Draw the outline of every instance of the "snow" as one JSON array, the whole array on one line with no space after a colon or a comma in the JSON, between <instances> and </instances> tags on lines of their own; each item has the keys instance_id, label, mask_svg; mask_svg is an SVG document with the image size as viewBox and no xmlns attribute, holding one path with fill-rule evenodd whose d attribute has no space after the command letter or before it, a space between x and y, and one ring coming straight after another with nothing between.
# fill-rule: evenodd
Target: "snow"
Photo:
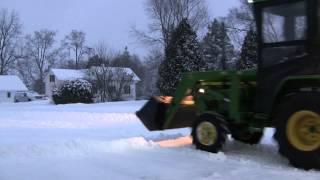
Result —
<instances>
[{"instance_id":1,"label":"snow","mask_svg":"<svg viewBox=\"0 0 320 180\"><path fill-rule=\"evenodd\" d=\"M58 80L66 81L67 80L71 80L82 79L86 77L88 70L88 69L75 70L69 69L51 69L53 75L55 75ZM113 71L116 71L118 69L122 70L128 74L133 75L133 80L136 81L140 81L140 78L135 74L131 68L125 68L115 67L111 67ZM98 67L94 67L92 68L96 68ZM101 68L100 66L99 68Z\"/></svg>"},{"instance_id":2,"label":"snow","mask_svg":"<svg viewBox=\"0 0 320 180\"><path fill-rule=\"evenodd\" d=\"M123 72L129 75L132 75L133 77L133 81L141 81L141 80L135 73L131 68L117 67L110 67L98 66L94 66L90 68L95 70L98 69L98 72L105 69L101 69L104 68L107 70L109 70L109 69L114 73L116 73L118 71Z\"/></svg>"},{"instance_id":3,"label":"snow","mask_svg":"<svg viewBox=\"0 0 320 180\"><path fill-rule=\"evenodd\" d=\"M136 179L169 180L192 179L199 180L216 179L231 180L235 179L252 180L258 179L263 180L298 180L302 179L309 180L318 180L320 176L319 171L305 171L296 169L289 166L287 160L278 155L276 145L271 138L273 130L268 128L260 145L251 146L229 140L221 153L213 154L196 150L191 144L190 129L173 130L161 132L148 132L134 114L146 101L139 101L108 103L88 105L80 104L54 106L47 101L35 101L37 102L10 104L0 104L0 180L86 180L90 179L99 180L113 179L118 180Z\"/></svg>"},{"instance_id":4,"label":"snow","mask_svg":"<svg viewBox=\"0 0 320 180\"><path fill-rule=\"evenodd\" d=\"M28 90L26 86L24 84L20 79L18 76L8 75L0 75L0 91L26 91Z\"/></svg>"},{"instance_id":5,"label":"snow","mask_svg":"<svg viewBox=\"0 0 320 180\"><path fill-rule=\"evenodd\" d=\"M58 80L63 80L61 81L69 80L73 80L80 79L84 78L86 74L85 71L86 70L80 70L64 69L51 69L52 73L55 75Z\"/></svg>"}]
</instances>

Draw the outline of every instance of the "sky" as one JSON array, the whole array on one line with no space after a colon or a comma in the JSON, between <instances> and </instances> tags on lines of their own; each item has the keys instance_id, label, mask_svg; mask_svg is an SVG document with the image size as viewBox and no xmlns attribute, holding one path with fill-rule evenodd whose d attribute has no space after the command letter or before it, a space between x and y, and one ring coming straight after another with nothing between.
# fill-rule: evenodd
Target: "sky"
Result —
<instances>
[{"instance_id":1,"label":"sky","mask_svg":"<svg viewBox=\"0 0 320 180\"><path fill-rule=\"evenodd\" d=\"M117 50L122 50L127 45L130 51L139 55L143 56L147 54L147 47L144 46L136 41L130 30L132 26L136 26L139 29L147 29L148 19L144 10L145 0L0 0L0 8L4 8L10 10L14 10L19 14L22 24L23 22L24 33L31 33L36 30L47 29L57 31L57 39L60 40L73 29L85 31L86 35L86 40L88 45L92 47L99 42L105 42L111 48ZM238 0L207 0L209 7L211 17L217 17L226 15L229 9L237 5L238 5Z\"/></svg>"}]
</instances>

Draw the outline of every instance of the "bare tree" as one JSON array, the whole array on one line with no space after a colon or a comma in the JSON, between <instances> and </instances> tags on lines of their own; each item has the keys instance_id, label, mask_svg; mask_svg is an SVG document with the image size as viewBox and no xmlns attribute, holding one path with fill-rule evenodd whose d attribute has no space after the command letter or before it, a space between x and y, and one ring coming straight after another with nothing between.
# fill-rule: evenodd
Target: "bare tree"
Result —
<instances>
[{"instance_id":1,"label":"bare tree","mask_svg":"<svg viewBox=\"0 0 320 180\"><path fill-rule=\"evenodd\" d=\"M24 83L29 89L33 89L33 86L35 81L34 76L32 76L34 73L34 68L32 64L28 58L26 57L27 55L26 40L25 38L21 40L19 46L19 54L21 54L21 57L16 61L15 66L16 74L18 74L21 79L22 79Z\"/></svg>"},{"instance_id":2,"label":"bare tree","mask_svg":"<svg viewBox=\"0 0 320 180\"><path fill-rule=\"evenodd\" d=\"M94 92L99 96L101 101L103 102L108 101L117 101L121 100L122 96L125 92L126 88L129 87L130 89L130 85L133 80L133 75L129 73L128 73L126 68L122 68L110 67L102 66L100 67L94 67L89 70L90 74L90 80L93 85L94 88Z\"/></svg>"},{"instance_id":3,"label":"bare tree","mask_svg":"<svg viewBox=\"0 0 320 180\"><path fill-rule=\"evenodd\" d=\"M224 22L225 22L229 32L229 34L237 49L241 48L244 38L247 33L250 29L255 29L255 22L252 5L247 2L247 0L239 0L240 2L240 6L235 8L230 9L228 16L224 18Z\"/></svg>"},{"instance_id":4,"label":"bare tree","mask_svg":"<svg viewBox=\"0 0 320 180\"><path fill-rule=\"evenodd\" d=\"M102 42L97 43L91 51L92 51L90 57L88 61L87 68L89 68L93 66L103 66L101 65L110 66L112 61L112 60L115 56L115 55L114 51L110 48L109 47L105 42L101 41Z\"/></svg>"},{"instance_id":5,"label":"bare tree","mask_svg":"<svg viewBox=\"0 0 320 180\"><path fill-rule=\"evenodd\" d=\"M63 46L67 48L68 50L72 50L74 54L75 66L76 69L79 69L79 64L84 54L88 53L88 50L89 48L85 46L85 33L81 31L73 30L72 30L70 34L66 36L64 40L63 41Z\"/></svg>"},{"instance_id":6,"label":"bare tree","mask_svg":"<svg viewBox=\"0 0 320 180\"><path fill-rule=\"evenodd\" d=\"M93 91L95 95L99 97L101 102L105 102L108 101L108 81L109 83L112 79L112 74L110 74L110 68L108 67L104 67L100 66L102 67L93 67L90 69L89 70L89 81L92 83L93 87Z\"/></svg>"},{"instance_id":7,"label":"bare tree","mask_svg":"<svg viewBox=\"0 0 320 180\"><path fill-rule=\"evenodd\" d=\"M93 50L94 55L96 55L100 58L103 59L106 64L106 65L110 64L111 59L115 56L115 53L114 52L105 42L101 41L102 42L97 43Z\"/></svg>"},{"instance_id":8,"label":"bare tree","mask_svg":"<svg viewBox=\"0 0 320 180\"><path fill-rule=\"evenodd\" d=\"M35 81L35 86L36 84L37 89L40 93L44 93L44 80L51 67L54 65L56 58L58 54L58 50L54 49L55 35L57 34L53 31L52 31L44 29L45 30L35 31L33 35L27 35L26 38L26 55L27 59L32 62L28 63L33 67L31 69L33 70L31 75Z\"/></svg>"},{"instance_id":9,"label":"bare tree","mask_svg":"<svg viewBox=\"0 0 320 180\"><path fill-rule=\"evenodd\" d=\"M125 68L116 68L113 70L113 74L114 78L113 83L115 88L112 87L112 88L109 94L112 99L112 100L117 101L122 100L122 95L126 93L125 92L126 87L128 87L130 88L131 83L133 80L133 75L126 71L128 70Z\"/></svg>"},{"instance_id":10,"label":"bare tree","mask_svg":"<svg viewBox=\"0 0 320 180\"><path fill-rule=\"evenodd\" d=\"M18 39L20 34L21 34L22 25L21 24L17 13L13 11L12 12L8 12L8 11L4 9L0 9L0 75L5 74L7 73L8 69L19 57L16 52L16 48Z\"/></svg>"},{"instance_id":11,"label":"bare tree","mask_svg":"<svg viewBox=\"0 0 320 180\"><path fill-rule=\"evenodd\" d=\"M168 45L170 39L170 35L173 29L185 18L187 18L195 32L207 26L208 19L208 12L207 5L205 0L146 0L146 11L151 20L149 24L149 28L148 32L144 32L136 29L137 28L132 28L133 32L137 37L138 39L147 44L156 45L160 44L165 47Z\"/></svg>"},{"instance_id":12,"label":"bare tree","mask_svg":"<svg viewBox=\"0 0 320 180\"><path fill-rule=\"evenodd\" d=\"M156 95L160 95L160 93L157 87L157 82L159 77L159 73L158 70L160 65L164 58L164 56L162 52L157 49L153 49L155 50L150 51L149 55L145 58L144 63L145 61L145 66L146 70L145 71L145 75L142 84L143 82L144 91L143 89L144 96L145 98Z\"/></svg>"}]
</instances>

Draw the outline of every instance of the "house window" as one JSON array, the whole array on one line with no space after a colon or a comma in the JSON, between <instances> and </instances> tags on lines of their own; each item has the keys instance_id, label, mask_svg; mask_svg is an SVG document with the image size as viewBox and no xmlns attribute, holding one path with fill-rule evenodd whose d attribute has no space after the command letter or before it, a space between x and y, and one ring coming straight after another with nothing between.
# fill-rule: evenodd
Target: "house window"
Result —
<instances>
[{"instance_id":1,"label":"house window","mask_svg":"<svg viewBox=\"0 0 320 180\"><path fill-rule=\"evenodd\" d=\"M7 98L11 98L11 92L7 92Z\"/></svg>"},{"instance_id":2,"label":"house window","mask_svg":"<svg viewBox=\"0 0 320 180\"><path fill-rule=\"evenodd\" d=\"M55 76L54 75L50 75L50 82L55 82Z\"/></svg>"},{"instance_id":3,"label":"house window","mask_svg":"<svg viewBox=\"0 0 320 180\"><path fill-rule=\"evenodd\" d=\"M131 90L130 85L126 85L124 88L124 93L126 94L130 94L131 92Z\"/></svg>"}]
</instances>

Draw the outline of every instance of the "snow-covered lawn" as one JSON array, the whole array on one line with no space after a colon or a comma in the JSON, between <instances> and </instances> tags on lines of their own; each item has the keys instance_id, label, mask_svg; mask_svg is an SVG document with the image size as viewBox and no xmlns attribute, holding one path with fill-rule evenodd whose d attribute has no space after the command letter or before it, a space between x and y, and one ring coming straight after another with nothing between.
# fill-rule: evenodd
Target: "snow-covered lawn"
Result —
<instances>
[{"instance_id":1,"label":"snow-covered lawn","mask_svg":"<svg viewBox=\"0 0 320 180\"><path fill-rule=\"evenodd\" d=\"M0 180L105 180L112 179L116 180L139 179L155 180L178 179L193 179L215 179L232 180L236 179L251 180L275 179L284 180L320 180L320 171L304 171L295 169L287 165L287 161L277 154L277 148L271 138L273 130L268 130L261 144L256 146L245 145L231 140L226 144L223 153L215 154L198 151L191 145L191 140L189 136L189 129L185 129L160 132L148 132L136 117L134 113L146 102L144 101L109 103L89 105L80 104L55 106L50 104L46 100L28 103L10 104L0 104Z\"/></svg>"}]
</instances>

